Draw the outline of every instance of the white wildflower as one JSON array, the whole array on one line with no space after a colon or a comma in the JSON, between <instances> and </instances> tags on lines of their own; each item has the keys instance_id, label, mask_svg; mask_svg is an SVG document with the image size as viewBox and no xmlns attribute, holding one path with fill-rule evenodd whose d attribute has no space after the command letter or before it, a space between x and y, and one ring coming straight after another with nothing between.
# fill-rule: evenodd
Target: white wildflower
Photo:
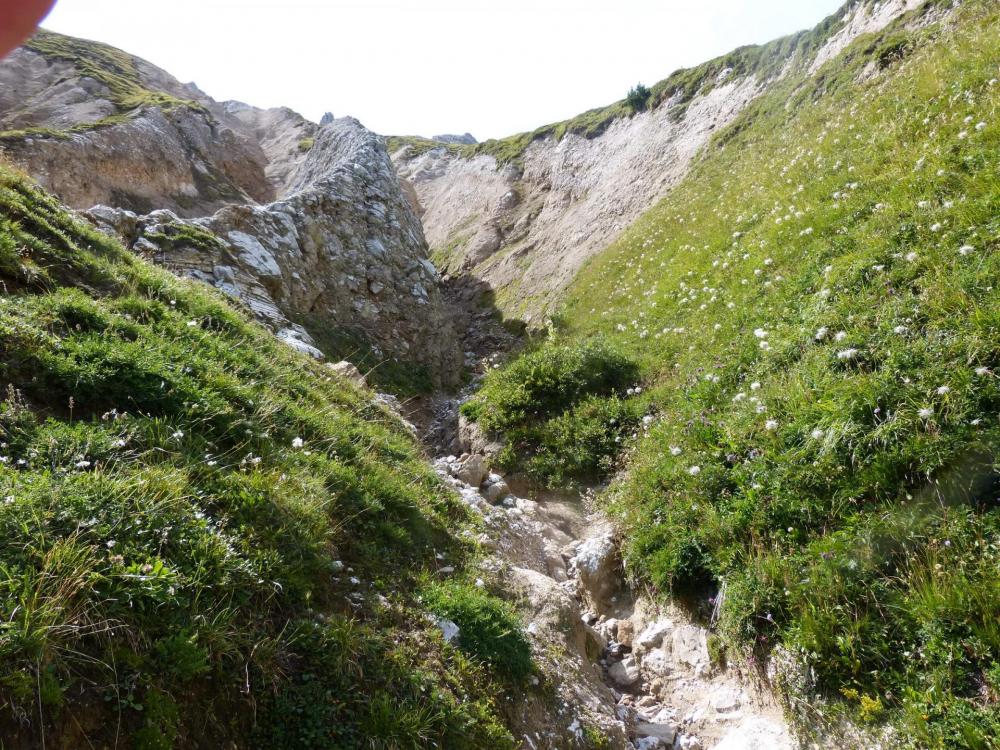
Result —
<instances>
[{"instance_id":1,"label":"white wildflower","mask_svg":"<svg viewBox=\"0 0 1000 750\"><path fill-rule=\"evenodd\" d=\"M813 338L817 341L821 341L827 337L829 330L826 326L818 328Z\"/></svg>"},{"instance_id":2,"label":"white wildflower","mask_svg":"<svg viewBox=\"0 0 1000 750\"><path fill-rule=\"evenodd\" d=\"M975 248L972 246L967 244L959 247L959 255L966 256L974 252Z\"/></svg>"},{"instance_id":3,"label":"white wildflower","mask_svg":"<svg viewBox=\"0 0 1000 750\"><path fill-rule=\"evenodd\" d=\"M765 428L769 431L775 431L778 427L778 422L772 419L765 422Z\"/></svg>"},{"instance_id":4,"label":"white wildflower","mask_svg":"<svg viewBox=\"0 0 1000 750\"><path fill-rule=\"evenodd\" d=\"M931 418L934 413L933 407L922 407L918 412L918 414L921 418L926 420Z\"/></svg>"},{"instance_id":5,"label":"white wildflower","mask_svg":"<svg viewBox=\"0 0 1000 750\"><path fill-rule=\"evenodd\" d=\"M292 440L291 444L293 449L299 449L303 447L304 443L303 439L300 437L296 437Z\"/></svg>"},{"instance_id":6,"label":"white wildflower","mask_svg":"<svg viewBox=\"0 0 1000 750\"><path fill-rule=\"evenodd\" d=\"M855 359L858 353L857 349L850 348L837 352L837 359L842 360L849 361Z\"/></svg>"},{"instance_id":7,"label":"white wildflower","mask_svg":"<svg viewBox=\"0 0 1000 750\"><path fill-rule=\"evenodd\" d=\"M936 390L937 395L947 395L951 391L950 387L946 385L941 385Z\"/></svg>"},{"instance_id":8,"label":"white wildflower","mask_svg":"<svg viewBox=\"0 0 1000 750\"><path fill-rule=\"evenodd\" d=\"M822 439L825 435L824 429L816 428L811 431L811 437L817 440Z\"/></svg>"},{"instance_id":9,"label":"white wildflower","mask_svg":"<svg viewBox=\"0 0 1000 750\"><path fill-rule=\"evenodd\" d=\"M682 451L681 447L675 446L671 446L670 451L671 455L673 456L677 456L681 455Z\"/></svg>"},{"instance_id":10,"label":"white wildflower","mask_svg":"<svg viewBox=\"0 0 1000 750\"><path fill-rule=\"evenodd\" d=\"M696 476L701 473L701 469L698 465L694 465L688 468L688 473L692 476Z\"/></svg>"}]
</instances>

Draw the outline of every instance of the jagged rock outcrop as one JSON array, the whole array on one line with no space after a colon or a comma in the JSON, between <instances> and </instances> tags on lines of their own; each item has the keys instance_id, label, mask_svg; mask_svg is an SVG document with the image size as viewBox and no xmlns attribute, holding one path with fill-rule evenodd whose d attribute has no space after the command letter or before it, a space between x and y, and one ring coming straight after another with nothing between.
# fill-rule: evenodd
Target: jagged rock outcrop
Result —
<instances>
[{"instance_id":1,"label":"jagged rock outcrop","mask_svg":"<svg viewBox=\"0 0 1000 750\"><path fill-rule=\"evenodd\" d=\"M428 259L419 223L399 190L382 140L351 118L342 118L316 131L316 140L304 162L288 178L294 191L286 198L263 206L248 204L226 206L210 216L186 221L165 209L140 217L120 209L96 207L85 214L97 225L124 237L131 247L178 272L204 281L246 302L255 315L275 330L287 343L321 357L317 344L328 336L331 323L373 344L381 353L424 364L434 373L456 372L459 354L438 289L438 273Z\"/></svg>"},{"instance_id":2,"label":"jagged rock outcrop","mask_svg":"<svg viewBox=\"0 0 1000 750\"><path fill-rule=\"evenodd\" d=\"M575 134L571 122L514 137L494 150L504 157L520 150L519 142L529 143L515 158L504 165L486 148L469 149L427 142L415 147L411 139L402 139L393 156L401 178L412 188L432 252L443 273L474 275L496 289L497 304L506 312L538 326L586 260L606 246L685 176L704 145L794 65L812 66L830 58L858 35L879 29L920 4L919 0L863 1L845 6L829 23L772 50L776 63L761 66L748 47L741 71L732 68L731 55L706 64L701 71L682 71L678 83L662 82L663 92L674 92L649 109L631 116L622 108L600 133ZM702 77L693 87L682 74L701 72ZM589 128L587 112L578 127Z\"/></svg>"},{"instance_id":3,"label":"jagged rock outcrop","mask_svg":"<svg viewBox=\"0 0 1000 750\"><path fill-rule=\"evenodd\" d=\"M423 365L438 382L451 382L459 372L462 358L438 287L439 275L429 260L422 228L400 186L382 139L351 118L326 117L320 126L285 108L263 110L238 102L217 103L191 84L183 84L153 65L105 45L42 32L0 65L0 144L6 156L76 209L90 208L87 217L105 231L120 235L129 246L180 273L204 281L244 301L254 314L288 343L319 357L337 341L363 345L376 359L393 358Z\"/></svg>"}]
</instances>

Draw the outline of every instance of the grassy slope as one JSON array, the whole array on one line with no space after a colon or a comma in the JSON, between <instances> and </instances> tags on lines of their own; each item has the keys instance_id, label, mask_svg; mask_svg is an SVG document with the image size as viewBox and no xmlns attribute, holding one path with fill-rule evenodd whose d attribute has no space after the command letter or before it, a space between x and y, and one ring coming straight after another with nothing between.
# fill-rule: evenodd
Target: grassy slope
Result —
<instances>
[{"instance_id":1,"label":"grassy slope","mask_svg":"<svg viewBox=\"0 0 1000 750\"><path fill-rule=\"evenodd\" d=\"M0 166L0 385L6 389L0 408L0 735L13 742L70 746L118 744L141 748L239 745L298 748L391 747L511 747L494 699L525 675L526 644L505 605L460 581L443 592L431 582L442 560L459 567L474 551L458 532L471 523L460 502L443 489L400 424L367 396L281 345L212 291L152 267L81 224L22 177ZM463 626L462 650L446 647L416 598L419 592Z\"/></svg>"},{"instance_id":2,"label":"grassy slope","mask_svg":"<svg viewBox=\"0 0 1000 750\"><path fill-rule=\"evenodd\" d=\"M691 594L702 603L726 584L720 631L732 651L759 658L781 642L811 669L810 689L830 700L829 711L865 722L890 722L914 747L1000 748L1000 516L996 498L1000 394L1000 116L1000 10L994 2L964 2L949 24L909 33L899 25L860 40L812 78L789 77L716 138L685 182L579 274L560 318L562 343L604 336L639 364L647 387L639 398L656 419L631 454L630 472L607 495L624 528L630 570L658 591Z\"/></svg>"}]
</instances>

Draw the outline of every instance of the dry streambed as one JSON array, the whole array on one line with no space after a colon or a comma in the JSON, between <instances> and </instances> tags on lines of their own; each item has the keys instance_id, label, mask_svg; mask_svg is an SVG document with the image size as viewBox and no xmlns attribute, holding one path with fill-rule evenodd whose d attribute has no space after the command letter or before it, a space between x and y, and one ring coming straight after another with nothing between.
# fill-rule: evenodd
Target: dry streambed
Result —
<instances>
[{"instance_id":1,"label":"dry streambed","mask_svg":"<svg viewBox=\"0 0 1000 750\"><path fill-rule=\"evenodd\" d=\"M659 604L632 592L625 582L613 526L592 509L590 493L547 493L489 472L489 446L463 423L449 446L462 453L435 459L435 468L485 520L480 541L489 554L483 561L483 578L497 580L516 593L544 684L518 698L510 709L526 749L586 747L588 729L599 729L616 749L682 748L686 750L791 750L796 746L770 693L748 675L712 664L708 648L708 631L677 606ZM449 622L441 625L447 636L456 636Z\"/></svg>"}]
</instances>

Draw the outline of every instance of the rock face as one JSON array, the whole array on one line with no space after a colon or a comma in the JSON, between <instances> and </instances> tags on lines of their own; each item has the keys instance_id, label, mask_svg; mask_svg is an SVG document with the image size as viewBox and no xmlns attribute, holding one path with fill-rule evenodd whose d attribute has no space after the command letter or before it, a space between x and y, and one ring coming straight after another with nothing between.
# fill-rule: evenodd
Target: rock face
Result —
<instances>
[{"instance_id":1,"label":"rock face","mask_svg":"<svg viewBox=\"0 0 1000 750\"><path fill-rule=\"evenodd\" d=\"M325 117L321 127L286 108L262 110L237 102L219 103L142 60L105 45L43 32L0 64L0 143L8 157L76 209L92 207L86 216L103 231L121 236L129 247L180 273L206 282L243 301L258 318L291 345L318 357L336 341L362 341L377 359L390 357L425 366L437 383L450 383L459 373L461 357L420 224L402 191L382 139L353 119Z\"/></svg>"},{"instance_id":2,"label":"rock face","mask_svg":"<svg viewBox=\"0 0 1000 750\"><path fill-rule=\"evenodd\" d=\"M550 134L534 140L519 159L503 166L492 156L445 147L427 149L404 146L392 154L400 175L414 190L428 240L443 273L471 275L488 283L496 292L497 305L537 327L587 259L604 248L644 212L682 180L705 143L778 79L736 75L729 67L706 77L699 92L687 101L675 95L651 110L615 120L597 138L567 133L560 139ZM878 3L858 2L841 12L828 29L828 40L809 61L790 56L786 65L821 63L862 33L877 30L920 2L916 0L888 0Z\"/></svg>"},{"instance_id":3,"label":"rock face","mask_svg":"<svg viewBox=\"0 0 1000 750\"><path fill-rule=\"evenodd\" d=\"M444 375L457 371L459 353L438 289L438 274L428 259L419 223L399 190L381 139L350 118L341 118L318 130L307 158L284 177L292 192L287 198L265 205L227 205L211 216L187 221L164 209L142 217L100 206L85 214L102 229L123 236L129 246L178 272L205 282L244 301L254 314L288 343L315 356L323 356L316 343L328 334L324 327L331 324L369 342L382 353L423 364L433 373Z\"/></svg>"},{"instance_id":4,"label":"rock face","mask_svg":"<svg viewBox=\"0 0 1000 750\"><path fill-rule=\"evenodd\" d=\"M151 64L108 46L43 31L0 63L0 143L6 155L74 209L100 204L119 206L140 212L166 208L188 217L208 213L230 203L273 200L277 192L264 173L269 159L239 121L229 116L224 105L214 102L192 84L183 84Z\"/></svg>"}]
</instances>

